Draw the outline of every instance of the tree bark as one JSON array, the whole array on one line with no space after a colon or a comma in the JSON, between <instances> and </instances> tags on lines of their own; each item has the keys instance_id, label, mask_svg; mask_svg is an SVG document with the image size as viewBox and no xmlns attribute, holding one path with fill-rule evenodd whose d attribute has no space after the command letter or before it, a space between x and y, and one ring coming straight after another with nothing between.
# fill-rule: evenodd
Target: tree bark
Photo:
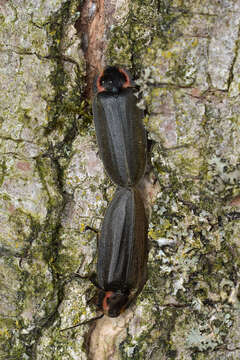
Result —
<instances>
[{"instance_id":1,"label":"tree bark","mask_svg":"<svg viewBox=\"0 0 240 360\"><path fill-rule=\"evenodd\" d=\"M240 192L239 188L240 168L240 106L239 102L240 88L240 0L215 1L167 0L96 0L10 1L0 0L0 110L0 246L1 258L0 265L1 281L0 332L1 336L0 359L146 359L223 360L240 359L240 260ZM59 330L94 317L98 314L90 300L97 291L88 278L95 270L97 241L95 233L84 228L90 226L99 229L106 209L116 188L107 177L98 153L91 111L91 86L94 74L108 64L120 64L130 70L138 85L139 106L145 110L145 125L153 144L150 153L152 168L141 185L149 215L149 245L148 280L137 300L127 311L115 319L105 317L92 323L64 332Z\"/></svg>"}]
</instances>

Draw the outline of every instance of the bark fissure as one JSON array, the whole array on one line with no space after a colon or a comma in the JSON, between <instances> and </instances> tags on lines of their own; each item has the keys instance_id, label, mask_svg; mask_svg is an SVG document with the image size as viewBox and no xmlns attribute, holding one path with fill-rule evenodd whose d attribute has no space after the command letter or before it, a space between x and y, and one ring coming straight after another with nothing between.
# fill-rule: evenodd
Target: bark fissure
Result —
<instances>
[{"instance_id":1,"label":"bark fissure","mask_svg":"<svg viewBox=\"0 0 240 360\"><path fill-rule=\"evenodd\" d=\"M105 16L104 7L105 3L104 0L85 0L83 4L80 9L81 13L80 18L76 21L75 26L79 36L81 37L82 44L82 48L84 53L86 64L86 84L87 84L85 93L88 98L91 94L92 90L92 85L94 76L97 72L101 70L102 66L102 61L105 45L105 23L104 14Z\"/></svg>"}]
</instances>

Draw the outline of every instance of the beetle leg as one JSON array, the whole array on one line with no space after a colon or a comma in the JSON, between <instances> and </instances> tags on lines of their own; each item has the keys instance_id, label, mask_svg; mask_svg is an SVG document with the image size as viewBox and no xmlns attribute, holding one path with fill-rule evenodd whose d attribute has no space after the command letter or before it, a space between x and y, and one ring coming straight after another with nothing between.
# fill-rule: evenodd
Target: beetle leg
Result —
<instances>
[{"instance_id":1,"label":"beetle leg","mask_svg":"<svg viewBox=\"0 0 240 360\"><path fill-rule=\"evenodd\" d=\"M90 230L96 233L97 234L100 232L96 229L90 226L85 226L84 232L85 231Z\"/></svg>"},{"instance_id":2,"label":"beetle leg","mask_svg":"<svg viewBox=\"0 0 240 360\"><path fill-rule=\"evenodd\" d=\"M96 273L94 273L90 275L89 280L93 285L99 289L100 289L99 285L97 281L97 277Z\"/></svg>"},{"instance_id":3,"label":"beetle leg","mask_svg":"<svg viewBox=\"0 0 240 360\"><path fill-rule=\"evenodd\" d=\"M98 247L99 239L99 230L96 229L90 226L86 226L85 229L85 231L90 230L96 233L97 237L97 245Z\"/></svg>"},{"instance_id":4,"label":"beetle leg","mask_svg":"<svg viewBox=\"0 0 240 360\"><path fill-rule=\"evenodd\" d=\"M77 278L83 279L87 280L86 279L90 281L93 285L99 289L100 289L100 288L97 282L97 277L95 273L93 273L89 276L90 275L84 276L83 276L77 273L73 273L73 276Z\"/></svg>"}]
</instances>

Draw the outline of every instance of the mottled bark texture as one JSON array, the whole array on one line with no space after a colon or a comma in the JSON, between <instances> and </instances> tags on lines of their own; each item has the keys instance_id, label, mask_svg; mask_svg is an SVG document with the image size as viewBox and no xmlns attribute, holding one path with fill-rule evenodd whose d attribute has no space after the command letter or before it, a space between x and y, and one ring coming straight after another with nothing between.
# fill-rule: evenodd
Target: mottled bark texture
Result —
<instances>
[{"instance_id":1,"label":"mottled bark texture","mask_svg":"<svg viewBox=\"0 0 240 360\"><path fill-rule=\"evenodd\" d=\"M240 191L239 187L240 121L240 0L147 0L91 1L86 16L86 2L73 0L10 0L0 0L0 253L0 297L0 359L58 359L92 359L231 360L240 358ZM148 185L146 192L152 208L149 232L149 280L135 304L117 319L102 318L93 326L86 325L60 334L60 329L95 316L95 307L89 301L96 291L87 278L77 278L73 275L77 272L83 277L87 277L96 270L96 234L84 230L86 224L98 228L115 189L105 174L98 154L89 101L87 97L92 66L99 68L105 64L121 64L128 68L138 80L140 105L146 112L145 124L150 138L154 140L151 157L156 184ZM85 11L81 19L81 9Z\"/></svg>"}]
</instances>

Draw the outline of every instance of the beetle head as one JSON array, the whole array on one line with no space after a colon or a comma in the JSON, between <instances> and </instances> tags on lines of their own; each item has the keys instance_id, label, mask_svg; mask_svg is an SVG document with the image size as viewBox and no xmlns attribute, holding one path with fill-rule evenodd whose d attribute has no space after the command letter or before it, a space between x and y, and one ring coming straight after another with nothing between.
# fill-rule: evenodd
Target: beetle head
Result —
<instances>
[{"instance_id":1,"label":"beetle head","mask_svg":"<svg viewBox=\"0 0 240 360\"><path fill-rule=\"evenodd\" d=\"M116 95L120 92L120 90L124 88L131 87L131 81L128 74L124 69L116 67L111 67L109 66L104 69L97 79L97 92L108 92L113 94Z\"/></svg>"},{"instance_id":2,"label":"beetle head","mask_svg":"<svg viewBox=\"0 0 240 360\"><path fill-rule=\"evenodd\" d=\"M128 302L128 295L119 291L107 291L105 292L100 292L99 295L99 305L100 305L102 309L104 314L110 317L116 317L120 315L120 313L124 311Z\"/></svg>"}]
</instances>

